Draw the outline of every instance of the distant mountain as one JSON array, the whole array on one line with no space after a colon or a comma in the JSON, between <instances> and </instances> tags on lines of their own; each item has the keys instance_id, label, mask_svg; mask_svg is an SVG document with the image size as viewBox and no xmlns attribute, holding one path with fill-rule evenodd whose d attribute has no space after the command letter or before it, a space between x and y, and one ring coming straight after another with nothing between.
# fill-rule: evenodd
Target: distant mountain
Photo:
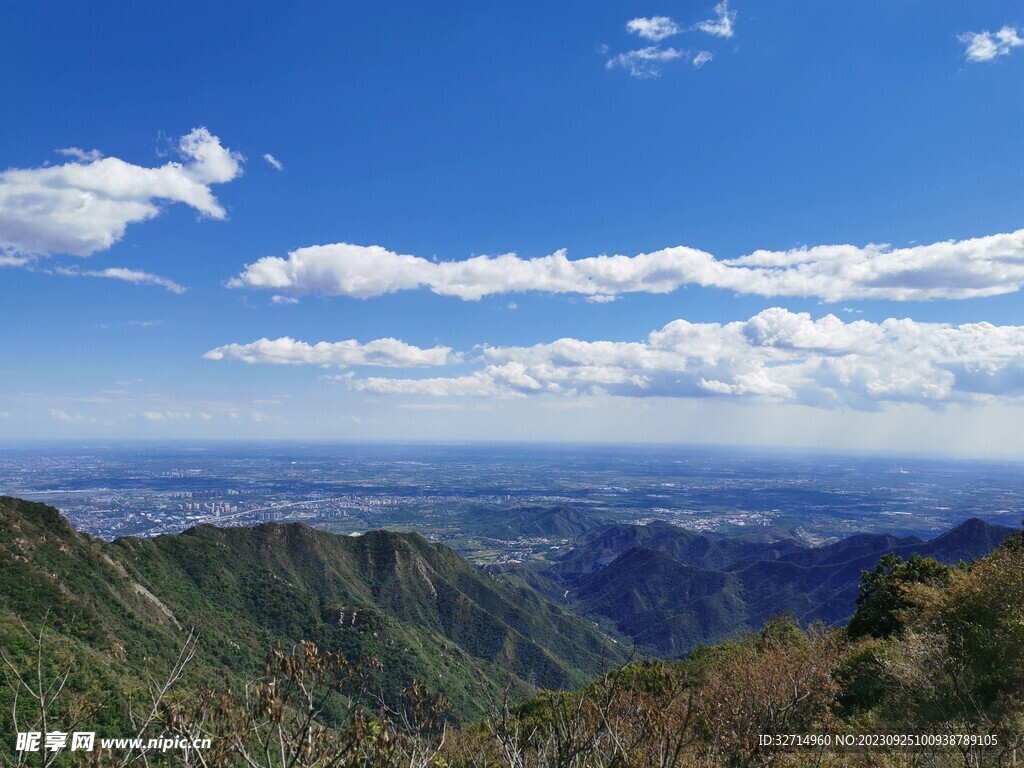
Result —
<instances>
[{"instance_id":1,"label":"distant mountain","mask_svg":"<svg viewBox=\"0 0 1024 768\"><path fill-rule=\"evenodd\" d=\"M905 537L897 537L889 535L857 534L827 545L797 551L783 555L779 560L807 567L843 563L864 555L872 555L878 552L893 551L906 547L918 547L924 544L923 540L915 536ZM738 564L734 563L730 569L736 569Z\"/></svg>"},{"instance_id":2,"label":"distant mountain","mask_svg":"<svg viewBox=\"0 0 1024 768\"><path fill-rule=\"evenodd\" d=\"M656 550L683 562L700 568L723 569L732 563L745 558L771 560L802 550L802 545L791 539L775 541L759 541L741 537L728 537L694 532L666 522L657 520L644 525L616 524L593 530L580 537L574 549L559 561L557 570L564 574L587 572L607 563L628 549L639 547Z\"/></svg>"},{"instance_id":3,"label":"distant mountain","mask_svg":"<svg viewBox=\"0 0 1024 768\"><path fill-rule=\"evenodd\" d=\"M988 554L1001 544L1006 538L1017 531L1013 528L990 524L976 518L972 518L953 529L927 542L919 547L904 547L903 550L910 549L948 564L956 564L962 562L968 562Z\"/></svg>"},{"instance_id":4,"label":"distant mountain","mask_svg":"<svg viewBox=\"0 0 1024 768\"><path fill-rule=\"evenodd\" d=\"M572 687L621 660L623 652L590 625L549 603L530 590L508 584L472 566L453 551L415 535L377 531L358 537L339 536L294 524L222 529L204 525L181 534L148 539L124 538L109 544L77 532L53 508L0 496L0 643L6 648L25 644L19 621L34 627L45 621L56 642L87 662L91 675L109 687L147 667L149 658L172 659L189 626L196 626L203 637L194 672L197 679L237 679L257 673L262 655L277 643L290 645L306 639L355 657L373 655L385 663L380 685L392 693L415 677L446 693L460 712L471 715L484 689L498 690L508 685L522 691Z\"/></svg>"},{"instance_id":5,"label":"distant mountain","mask_svg":"<svg viewBox=\"0 0 1024 768\"><path fill-rule=\"evenodd\" d=\"M555 507L525 507L509 510L504 509L475 511L471 523L474 531L496 538L509 539L520 537L543 537L575 539L589 531L599 528L608 523L607 519L573 507L557 506Z\"/></svg>"},{"instance_id":6,"label":"distant mountain","mask_svg":"<svg viewBox=\"0 0 1024 768\"><path fill-rule=\"evenodd\" d=\"M656 649L662 656L679 656L711 638L722 637L743 626L746 610L742 597L742 585L733 574L693 567L653 549L632 548L617 558L609 566L594 573L573 596L574 604L582 614L612 620L618 631L629 637L641 647Z\"/></svg>"},{"instance_id":7,"label":"distant mountain","mask_svg":"<svg viewBox=\"0 0 1024 768\"><path fill-rule=\"evenodd\" d=\"M641 526L614 525L581 537L577 547L552 568L533 577L532 584L554 598L561 589L565 603L584 616L609 623L648 653L659 656L681 655L698 645L718 641L740 629L755 629L774 616L789 612L802 622L819 620L833 625L847 621L853 614L862 571L874 568L883 554L892 552L906 559L914 552L950 564L973 560L992 551L1015 530L972 519L928 542L912 536L857 535L825 546L810 548L791 540L767 542L722 538L691 532L660 521Z\"/></svg>"}]
</instances>

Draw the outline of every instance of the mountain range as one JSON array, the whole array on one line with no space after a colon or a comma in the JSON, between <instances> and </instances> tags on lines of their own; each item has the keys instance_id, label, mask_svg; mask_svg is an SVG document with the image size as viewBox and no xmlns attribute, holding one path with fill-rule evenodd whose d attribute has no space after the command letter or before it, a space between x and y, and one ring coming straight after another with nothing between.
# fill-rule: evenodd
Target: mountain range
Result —
<instances>
[{"instance_id":1,"label":"mountain range","mask_svg":"<svg viewBox=\"0 0 1024 768\"><path fill-rule=\"evenodd\" d=\"M385 693L393 693L415 678L444 691L458 714L471 715L487 688L496 693L509 687L521 693L573 687L623 661L625 651L588 623L523 587L510 584L476 568L453 551L416 535L377 531L356 537L325 533L300 524L265 524L250 528L221 529L204 525L178 535L104 542L76 531L54 508L0 496L0 648L23 648L30 640L21 628L45 625L53 640L81 662L77 666L102 686L116 686L123 673L149 671L153 659L173 659L189 628L196 627L202 638L193 673L205 681L236 680L256 674L268 648L310 640L353 657L374 656L387 670L378 682Z\"/></svg>"},{"instance_id":2,"label":"mountain range","mask_svg":"<svg viewBox=\"0 0 1024 768\"><path fill-rule=\"evenodd\" d=\"M788 612L801 622L843 623L853 614L861 572L875 567L883 553L920 554L953 564L992 552L1013 530L972 519L928 542L916 537L861 535L816 548L794 538L762 533L728 537L691 531L663 522L634 525L613 523L570 508L525 509L489 524L504 535L555 536L573 541L547 566L478 569L452 550L413 533L374 531L358 536L331 534L300 524L265 523L251 528L196 527L181 534L105 541L77 532L55 508L0 496L0 646L9 654L28 654L40 626L47 641L75 661L75 675L92 690L116 690L151 673L157 676L194 626L202 638L190 674L194 682L231 683L255 676L266 650L307 640L355 658L377 657L384 667L376 682L383 695L394 695L415 678L446 694L458 716L473 718L487 694L572 688L622 663L633 645L641 655L680 657L700 646L761 626L771 617Z\"/></svg>"},{"instance_id":3,"label":"mountain range","mask_svg":"<svg viewBox=\"0 0 1024 768\"><path fill-rule=\"evenodd\" d=\"M658 520L644 525L613 524L587 532L553 565L519 577L569 609L631 639L643 653L664 658L684 655L699 645L716 642L740 631L757 629L775 615L791 614L802 623L821 621L831 625L844 623L853 615L862 571L874 568L884 554L891 553L907 558L914 553L950 564L971 561L992 551L1016 530L973 518L931 540L885 535L856 535L816 548L791 538L767 540L761 535L730 537L694 532Z\"/></svg>"}]
</instances>

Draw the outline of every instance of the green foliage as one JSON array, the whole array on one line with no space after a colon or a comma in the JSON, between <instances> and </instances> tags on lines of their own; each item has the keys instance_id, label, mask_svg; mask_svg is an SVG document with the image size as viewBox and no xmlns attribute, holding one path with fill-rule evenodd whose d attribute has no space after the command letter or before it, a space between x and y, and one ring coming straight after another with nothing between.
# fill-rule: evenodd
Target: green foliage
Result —
<instances>
[{"instance_id":1,"label":"green foliage","mask_svg":"<svg viewBox=\"0 0 1024 768\"><path fill-rule=\"evenodd\" d=\"M906 561L894 554L885 554L873 571L864 571L857 599L857 611L849 623L848 632L852 638L867 636L876 637L888 637L901 631L905 624L905 613L915 605L908 595L908 587L913 584L938 585L948 583L951 568L937 561L914 554Z\"/></svg>"},{"instance_id":2,"label":"green foliage","mask_svg":"<svg viewBox=\"0 0 1024 768\"><path fill-rule=\"evenodd\" d=\"M388 673L378 672L375 686L393 699L416 678L446 692L459 716L478 717L481 687L497 692L509 687L523 696L542 688L570 688L620 661L625 654L584 621L567 614L526 588L514 587L474 568L452 551L412 534L376 532L355 538L319 532L300 525L270 525L222 530L206 525L181 535L103 542L78 533L51 507L0 497L0 648L14 648L23 641L20 621L34 630L43 624L77 659L70 684L76 689L126 690L173 659L190 626L196 628L202 638L186 684L195 685L243 680L258 668L266 648L311 640L327 651L340 651L352 658L377 657Z\"/></svg>"},{"instance_id":3,"label":"green foliage","mask_svg":"<svg viewBox=\"0 0 1024 768\"><path fill-rule=\"evenodd\" d=\"M856 644L846 653L834 671L834 678L840 686L841 692L838 698L839 711L847 715L855 715L869 712L885 701L889 688L886 681L885 652L889 646L888 641L868 638Z\"/></svg>"},{"instance_id":4,"label":"green foliage","mask_svg":"<svg viewBox=\"0 0 1024 768\"><path fill-rule=\"evenodd\" d=\"M975 707L991 715L1024 706L1024 534L1018 534L1006 542L993 554L976 562L968 569L954 573L948 588L940 593L918 624L944 637L947 654L961 670L961 679L969 681L969 694Z\"/></svg>"},{"instance_id":5,"label":"green foliage","mask_svg":"<svg viewBox=\"0 0 1024 768\"><path fill-rule=\"evenodd\" d=\"M208 764L262 766L331 764L463 768L489 766L599 766L936 765L1009 765L1024 745L1024 533L1008 538L995 552L964 567L950 568L928 558L888 556L864 574L857 614L848 630L804 627L791 616L772 618L759 629L672 661L634 661L609 672L624 657L591 628L525 590L477 571L452 552L415 536L378 533L352 539L281 524L228 530L204 527L180 536L104 543L76 533L48 507L0 498L0 641L9 687L0 689L0 728L12 733L10 682L29 690L16 676L37 669L46 686L69 670L65 697L52 701L52 716L61 720L88 720L90 728L121 734L146 697L148 676L162 678L193 624L203 637L177 688L162 698L158 727L177 734L214 734L217 744ZM893 750L853 756L822 751L786 752L760 746L759 733L969 733L998 735L999 746L971 751L935 750L926 755ZM637 549L627 561L656 569L646 581L628 581L621 595L657 611L660 590L671 590L675 574L688 574L689 606L724 584L717 575ZM452 698L455 719L483 718L455 731L433 690ZM262 675L253 676L268 647Z\"/></svg>"}]
</instances>

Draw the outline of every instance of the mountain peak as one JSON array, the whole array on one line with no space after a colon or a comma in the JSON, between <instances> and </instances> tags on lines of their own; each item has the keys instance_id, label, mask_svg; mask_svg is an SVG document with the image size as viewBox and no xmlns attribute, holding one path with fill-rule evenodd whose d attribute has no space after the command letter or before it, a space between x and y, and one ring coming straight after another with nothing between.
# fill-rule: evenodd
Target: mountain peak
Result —
<instances>
[{"instance_id":1,"label":"mountain peak","mask_svg":"<svg viewBox=\"0 0 1024 768\"><path fill-rule=\"evenodd\" d=\"M75 539L82 536L57 509L42 503L27 501L8 496L0 496L0 529L13 532L22 531L26 528L31 529L37 534L53 533L63 538Z\"/></svg>"}]
</instances>

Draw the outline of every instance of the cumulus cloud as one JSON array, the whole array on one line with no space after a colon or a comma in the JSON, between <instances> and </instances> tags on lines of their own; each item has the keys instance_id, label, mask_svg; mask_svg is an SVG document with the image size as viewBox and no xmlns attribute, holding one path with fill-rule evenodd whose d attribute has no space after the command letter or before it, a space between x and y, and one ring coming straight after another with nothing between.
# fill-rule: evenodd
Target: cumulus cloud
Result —
<instances>
[{"instance_id":1,"label":"cumulus cloud","mask_svg":"<svg viewBox=\"0 0 1024 768\"><path fill-rule=\"evenodd\" d=\"M263 156L264 161L277 171L284 171L284 166L282 162L281 162L270 153L265 153Z\"/></svg>"},{"instance_id":2,"label":"cumulus cloud","mask_svg":"<svg viewBox=\"0 0 1024 768\"><path fill-rule=\"evenodd\" d=\"M104 158L95 151L86 152L73 147L61 151L75 159L62 165L23 169L10 169L0 173L0 254L21 259L58 253L84 257L108 248L122 238L128 225L153 218L160 213L162 203L184 203L208 218L223 219L227 214L210 189L211 184L228 182L240 175L243 158L222 146L219 139L204 128L196 128L179 140L178 150L184 162L169 162L159 167L143 167L115 158Z\"/></svg>"},{"instance_id":3,"label":"cumulus cloud","mask_svg":"<svg viewBox=\"0 0 1024 768\"><path fill-rule=\"evenodd\" d=\"M728 39L734 37L734 24L736 16L736 11L728 8L728 0L722 0L714 9L715 17L699 22L695 25L695 29L711 35Z\"/></svg>"},{"instance_id":4,"label":"cumulus cloud","mask_svg":"<svg viewBox=\"0 0 1024 768\"><path fill-rule=\"evenodd\" d=\"M362 344L355 340L311 344L285 337L272 340L263 338L248 344L229 344L212 349L203 355L206 360L237 360L252 364L269 364L316 365L324 367L344 367L362 365L390 367L421 367L440 366L458 362L460 356L453 353L450 347L438 346L426 349L413 346L392 338L378 339Z\"/></svg>"},{"instance_id":5,"label":"cumulus cloud","mask_svg":"<svg viewBox=\"0 0 1024 768\"><path fill-rule=\"evenodd\" d=\"M421 287L440 295L475 301L490 295L533 291L581 295L603 302L625 293L668 293L688 284L768 297L817 297L827 302L861 299L916 300L974 298L1016 292L1024 285L1024 229L1011 233L900 248L883 245L825 245L778 251L759 250L739 258L722 260L704 251L681 245L635 256L607 255L569 260L564 249L543 257L524 259L513 253L441 262L393 252L379 246L362 246L344 243L296 249L285 258L272 256L259 259L227 283L232 288L269 289L282 296L322 295L367 298Z\"/></svg>"},{"instance_id":6,"label":"cumulus cloud","mask_svg":"<svg viewBox=\"0 0 1024 768\"><path fill-rule=\"evenodd\" d=\"M81 270L74 266L70 267L58 266L52 271L56 274L72 277L83 276L87 277L113 279L140 285L153 285L161 287L175 294L181 294L187 291L187 288L168 278L144 271L126 268L115 267L98 270Z\"/></svg>"},{"instance_id":7,"label":"cumulus cloud","mask_svg":"<svg viewBox=\"0 0 1024 768\"><path fill-rule=\"evenodd\" d=\"M632 77L639 79L653 79L661 76L663 64L685 56L684 52L671 47L650 46L645 48L631 51L614 56L606 62L606 68L611 69L618 67L626 69Z\"/></svg>"},{"instance_id":8,"label":"cumulus cloud","mask_svg":"<svg viewBox=\"0 0 1024 768\"><path fill-rule=\"evenodd\" d=\"M451 397L521 397L540 394L571 396L599 394L628 397L706 398L713 397L751 398L813 406L875 409L887 403L906 402L940 405L1024 395L1024 326L997 326L982 322L955 326L894 318L877 323L861 320L845 323L832 314L819 318L772 307L745 321L722 324L673 321L640 342L584 341L568 338L528 347L485 348L480 369L465 375L419 379L345 376L336 378L355 390L379 394Z\"/></svg>"},{"instance_id":9,"label":"cumulus cloud","mask_svg":"<svg viewBox=\"0 0 1024 768\"><path fill-rule=\"evenodd\" d=\"M996 32L983 31L977 33L969 32L960 35L958 39L965 44L965 57L972 62L986 62L991 61L1001 56L1009 55L1014 48L1024 45L1024 40L1019 35L1016 27L1005 26Z\"/></svg>"},{"instance_id":10,"label":"cumulus cloud","mask_svg":"<svg viewBox=\"0 0 1024 768\"><path fill-rule=\"evenodd\" d=\"M644 17L635 18L626 23L627 31L653 42L657 42L680 33L681 29L669 16L656 16L648 18Z\"/></svg>"}]
</instances>

